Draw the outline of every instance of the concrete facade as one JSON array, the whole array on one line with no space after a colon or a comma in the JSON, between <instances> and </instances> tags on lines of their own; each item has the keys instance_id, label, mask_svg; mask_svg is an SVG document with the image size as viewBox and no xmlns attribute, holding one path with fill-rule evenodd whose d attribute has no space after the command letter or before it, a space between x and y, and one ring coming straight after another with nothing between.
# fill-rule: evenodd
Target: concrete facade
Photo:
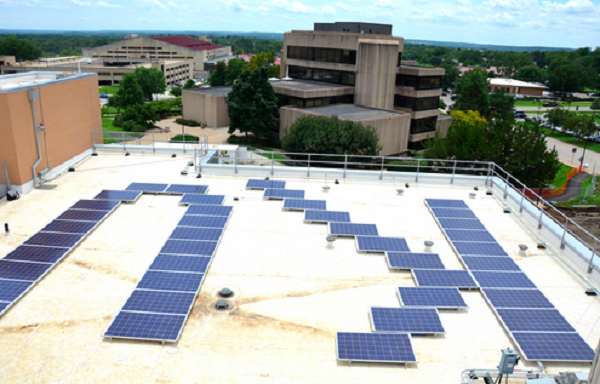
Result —
<instances>
[{"instance_id":1,"label":"concrete facade","mask_svg":"<svg viewBox=\"0 0 600 384\"><path fill-rule=\"evenodd\" d=\"M384 109L393 109L394 99L396 70L400 43L395 40L380 40L360 39L359 42L357 58L356 93L355 102L360 105Z\"/></svg>"},{"instance_id":2,"label":"concrete facade","mask_svg":"<svg viewBox=\"0 0 600 384\"><path fill-rule=\"evenodd\" d=\"M538 97L542 97L544 91L548 88L540 84L526 82L517 80L509 79L490 79L488 86L488 92L493 93L499 90L501 90L511 95L518 95Z\"/></svg>"},{"instance_id":3,"label":"concrete facade","mask_svg":"<svg viewBox=\"0 0 600 384\"><path fill-rule=\"evenodd\" d=\"M206 124L210 127L219 127L228 126L230 122L225 101L225 98L231 89L231 87L216 87L208 89L194 89L188 90L184 89L182 94L183 112L183 119L190 120Z\"/></svg>"},{"instance_id":4,"label":"concrete facade","mask_svg":"<svg viewBox=\"0 0 600 384\"><path fill-rule=\"evenodd\" d=\"M16 61L15 56L0 56L0 66L7 65L12 65L16 64Z\"/></svg>"}]
</instances>

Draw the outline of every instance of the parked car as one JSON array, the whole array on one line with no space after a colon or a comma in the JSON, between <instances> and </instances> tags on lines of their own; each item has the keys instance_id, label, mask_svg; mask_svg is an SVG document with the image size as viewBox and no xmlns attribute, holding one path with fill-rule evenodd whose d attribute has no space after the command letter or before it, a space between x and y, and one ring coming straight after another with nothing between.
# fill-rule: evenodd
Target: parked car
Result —
<instances>
[{"instance_id":1,"label":"parked car","mask_svg":"<svg viewBox=\"0 0 600 384\"><path fill-rule=\"evenodd\" d=\"M519 111L515 110L513 111L516 118L526 119L527 117L527 116L523 111Z\"/></svg>"},{"instance_id":2,"label":"parked car","mask_svg":"<svg viewBox=\"0 0 600 384\"><path fill-rule=\"evenodd\" d=\"M559 103L554 101L552 102L547 102L542 104L543 107L555 107L559 106Z\"/></svg>"},{"instance_id":3,"label":"parked car","mask_svg":"<svg viewBox=\"0 0 600 384\"><path fill-rule=\"evenodd\" d=\"M111 96L108 94L100 94L100 98L108 98Z\"/></svg>"},{"instance_id":4,"label":"parked car","mask_svg":"<svg viewBox=\"0 0 600 384\"><path fill-rule=\"evenodd\" d=\"M564 133L571 136L575 136L575 132L568 130L567 129Z\"/></svg>"},{"instance_id":5,"label":"parked car","mask_svg":"<svg viewBox=\"0 0 600 384\"><path fill-rule=\"evenodd\" d=\"M457 96L456 95L452 95L451 98L452 102L453 101L457 100Z\"/></svg>"},{"instance_id":6,"label":"parked car","mask_svg":"<svg viewBox=\"0 0 600 384\"><path fill-rule=\"evenodd\" d=\"M443 91L442 96L446 96L448 95L444 92Z\"/></svg>"}]
</instances>

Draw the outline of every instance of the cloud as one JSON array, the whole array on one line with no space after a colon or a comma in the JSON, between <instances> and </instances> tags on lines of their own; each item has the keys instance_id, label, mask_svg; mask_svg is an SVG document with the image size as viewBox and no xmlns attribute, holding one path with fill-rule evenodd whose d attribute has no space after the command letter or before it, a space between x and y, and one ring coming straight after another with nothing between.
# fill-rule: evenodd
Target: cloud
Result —
<instances>
[{"instance_id":1,"label":"cloud","mask_svg":"<svg viewBox=\"0 0 600 384\"><path fill-rule=\"evenodd\" d=\"M231 9L236 12L240 12L244 10L248 10L250 8L249 7L242 4L241 3L239 0L231 0L227 1L223 1L226 5L228 9Z\"/></svg>"},{"instance_id":2,"label":"cloud","mask_svg":"<svg viewBox=\"0 0 600 384\"><path fill-rule=\"evenodd\" d=\"M92 3L88 1L76 0L71 0L72 3L79 6L91 6L92 4Z\"/></svg>"},{"instance_id":3,"label":"cloud","mask_svg":"<svg viewBox=\"0 0 600 384\"><path fill-rule=\"evenodd\" d=\"M120 6L118 5L107 3L103 1L97 1L95 5L100 7L111 8L119 8Z\"/></svg>"},{"instance_id":4,"label":"cloud","mask_svg":"<svg viewBox=\"0 0 600 384\"><path fill-rule=\"evenodd\" d=\"M457 5L458 4L465 5L470 4L470 1L468 0L456 0Z\"/></svg>"},{"instance_id":5,"label":"cloud","mask_svg":"<svg viewBox=\"0 0 600 384\"><path fill-rule=\"evenodd\" d=\"M170 1L167 3L170 7L174 8L178 8L178 6L174 1Z\"/></svg>"},{"instance_id":6,"label":"cloud","mask_svg":"<svg viewBox=\"0 0 600 384\"><path fill-rule=\"evenodd\" d=\"M294 1L290 2L286 0L271 0L271 4L276 7L284 10L289 12L298 13L319 13L319 11L315 8L304 4L298 1Z\"/></svg>"},{"instance_id":7,"label":"cloud","mask_svg":"<svg viewBox=\"0 0 600 384\"><path fill-rule=\"evenodd\" d=\"M591 1L587 0L571 0L566 3L562 3L556 2L552 3L548 1L543 2L544 6L554 11L562 12L568 14L585 14L594 13L598 10L595 5Z\"/></svg>"},{"instance_id":8,"label":"cloud","mask_svg":"<svg viewBox=\"0 0 600 384\"><path fill-rule=\"evenodd\" d=\"M346 11L348 11L350 7L350 6L341 2L338 2L336 5L341 8L345 10Z\"/></svg>"},{"instance_id":9,"label":"cloud","mask_svg":"<svg viewBox=\"0 0 600 384\"><path fill-rule=\"evenodd\" d=\"M260 6L256 9L259 11L267 11L269 10L268 7Z\"/></svg>"},{"instance_id":10,"label":"cloud","mask_svg":"<svg viewBox=\"0 0 600 384\"><path fill-rule=\"evenodd\" d=\"M397 8L398 6L393 2L389 0L377 0L375 3L376 8L377 7L386 8Z\"/></svg>"},{"instance_id":11,"label":"cloud","mask_svg":"<svg viewBox=\"0 0 600 384\"><path fill-rule=\"evenodd\" d=\"M333 15L336 14L335 10L332 6L328 5L326 5L321 9L321 13L329 15Z\"/></svg>"}]
</instances>

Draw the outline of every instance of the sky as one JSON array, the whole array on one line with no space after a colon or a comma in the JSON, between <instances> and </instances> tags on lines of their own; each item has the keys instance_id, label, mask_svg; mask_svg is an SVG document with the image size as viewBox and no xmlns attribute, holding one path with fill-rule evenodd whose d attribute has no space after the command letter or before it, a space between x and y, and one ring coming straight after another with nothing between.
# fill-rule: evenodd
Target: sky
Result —
<instances>
[{"instance_id":1,"label":"sky","mask_svg":"<svg viewBox=\"0 0 600 384\"><path fill-rule=\"evenodd\" d=\"M168 30L227 31L250 32L281 32L313 29L313 22L356 21L393 24L393 35L411 39L519 46L578 47L588 46L593 48L600 45L600 0L209 0L0 0L0 29L83 30Z\"/></svg>"}]
</instances>

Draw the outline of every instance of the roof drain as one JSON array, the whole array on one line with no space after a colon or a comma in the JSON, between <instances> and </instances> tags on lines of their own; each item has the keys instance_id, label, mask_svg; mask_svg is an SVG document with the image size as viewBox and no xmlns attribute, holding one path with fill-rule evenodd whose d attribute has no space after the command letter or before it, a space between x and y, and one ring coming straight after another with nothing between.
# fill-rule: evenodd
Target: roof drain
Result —
<instances>
[{"instance_id":1,"label":"roof drain","mask_svg":"<svg viewBox=\"0 0 600 384\"><path fill-rule=\"evenodd\" d=\"M224 300L220 300L215 304L215 308L218 310L225 310L229 308L229 304Z\"/></svg>"}]
</instances>

